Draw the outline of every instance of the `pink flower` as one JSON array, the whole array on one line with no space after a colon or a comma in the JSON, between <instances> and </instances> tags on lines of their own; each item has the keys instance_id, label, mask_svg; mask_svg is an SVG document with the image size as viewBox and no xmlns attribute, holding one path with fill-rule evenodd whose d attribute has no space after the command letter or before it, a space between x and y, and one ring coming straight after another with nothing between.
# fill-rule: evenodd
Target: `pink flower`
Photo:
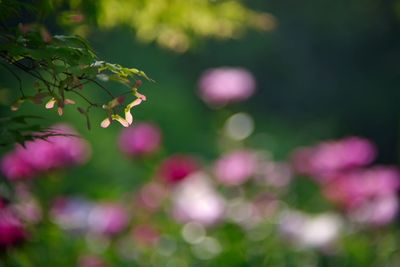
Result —
<instances>
[{"instance_id":1,"label":"pink flower","mask_svg":"<svg viewBox=\"0 0 400 267\"><path fill-rule=\"evenodd\" d=\"M236 186L242 184L255 174L257 167L257 157L255 153L248 151L236 151L225 155L217 161L214 168L214 172L217 180L223 184Z\"/></svg>"},{"instance_id":2,"label":"pink flower","mask_svg":"<svg viewBox=\"0 0 400 267\"><path fill-rule=\"evenodd\" d=\"M39 139L27 142L24 147L20 145L16 146L15 150L3 158L1 166L2 172L11 180L15 180L33 177L39 173L51 170L85 163L88 159L90 155L90 148L87 142L77 136L77 133L69 126L61 124L52 127L47 134L51 136L45 138L45 140ZM44 134L42 133L38 133L39 136Z\"/></svg>"},{"instance_id":3,"label":"pink flower","mask_svg":"<svg viewBox=\"0 0 400 267\"><path fill-rule=\"evenodd\" d=\"M387 194L389 195L380 196L370 200L366 201L361 205L351 210L350 215L351 219L359 223L367 224L372 225L379 226L387 224L391 222L396 217L398 210L399 206L399 202L395 194Z\"/></svg>"},{"instance_id":4,"label":"pink flower","mask_svg":"<svg viewBox=\"0 0 400 267\"><path fill-rule=\"evenodd\" d=\"M294 167L299 173L313 176L321 181L327 180L332 173L343 170L367 165L373 161L376 155L375 147L368 140L357 137L349 137L347 138L335 141L330 141L322 143L314 147L308 147L295 151L293 158Z\"/></svg>"},{"instance_id":5,"label":"pink flower","mask_svg":"<svg viewBox=\"0 0 400 267\"><path fill-rule=\"evenodd\" d=\"M119 146L120 150L128 155L135 156L144 156L149 155L155 152L159 149L161 141L161 133L158 127L152 124L148 123L141 123L128 128L123 130L119 138Z\"/></svg>"},{"instance_id":6,"label":"pink flower","mask_svg":"<svg viewBox=\"0 0 400 267\"><path fill-rule=\"evenodd\" d=\"M16 245L26 239L26 232L24 227L20 220L13 211L5 206L0 208L0 249L3 249L12 246Z\"/></svg>"},{"instance_id":7,"label":"pink flower","mask_svg":"<svg viewBox=\"0 0 400 267\"><path fill-rule=\"evenodd\" d=\"M116 203L103 203L95 206L91 211L89 217L89 226L92 231L99 234L109 235L110 236L115 235L121 232L127 226L128 222L128 215L124 208L120 204Z\"/></svg>"},{"instance_id":8,"label":"pink flower","mask_svg":"<svg viewBox=\"0 0 400 267\"><path fill-rule=\"evenodd\" d=\"M42 159L35 164L43 165L45 160L50 161L54 160L52 164L48 167L53 168L71 166L85 163L88 159L90 155L90 148L87 142L78 136L77 132L68 125L60 124L54 126L51 128L55 136L50 137L45 140L38 140L31 143L32 147L29 152L37 153L38 157ZM54 159L50 158L53 154Z\"/></svg>"},{"instance_id":9,"label":"pink flower","mask_svg":"<svg viewBox=\"0 0 400 267\"><path fill-rule=\"evenodd\" d=\"M15 180L28 179L34 177L36 174L36 169L28 163L25 159L24 154L17 150L18 151L13 151L7 154L2 158L1 163L1 170L4 175L10 180Z\"/></svg>"},{"instance_id":10,"label":"pink flower","mask_svg":"<svg viewBox=\"0 0 400 267\"><path fill-rule=\"evenodd\" d=\"M189 175L198 169L198 165L196 161L192 157L183 155L175 155L170 157L163 161L160 167L158 172L161 179L166 182L172 184L176 183L184 179Z\"/></svg>"},{"instance_id":11,"label":"pink flower","mask_svg":"<svg viewBox=\"0 0 400 267\"><path fill-rule=\"evenodd\" d=\"M400 186L400 173L397 169L388 167L374 167L374 168L363 170L356 170L340 173L333 177L332 180L324 184L324 194L327 199L341 207L352 217L357 221L377 225L381 225L390 222L395 216L397 212L399 203L395 195Z\"/></svg>"},{"instance_id":12,"label":"pink flower","mask_svg":"<svg viewBox=\"0 0 400 267\"><path fill-rule=\"evenodd\" d=\"M244 101L245 100L252 96L255 90L255 80L251 73L242 68L233 68L224 67L220 68L210 69L203 73L199 82L199 93L202 100L211 105L218 106L222 106L228 103Z\"/></svg>"},{"instance_id":13,"label":"pink flower","mask_svg":"<svg viewBox=\"0 0 400 267\"><path fill-rule=\"evenodd\" d=\"M389 167L373 167L373 168L362 170L356 170L339 173L335 176L324 187L324 192L326 197L333 202L346 207L352 207L360 204L369 199L394 193L400 187L400 175L397 169Z\"/></svg>"}]
</instances>

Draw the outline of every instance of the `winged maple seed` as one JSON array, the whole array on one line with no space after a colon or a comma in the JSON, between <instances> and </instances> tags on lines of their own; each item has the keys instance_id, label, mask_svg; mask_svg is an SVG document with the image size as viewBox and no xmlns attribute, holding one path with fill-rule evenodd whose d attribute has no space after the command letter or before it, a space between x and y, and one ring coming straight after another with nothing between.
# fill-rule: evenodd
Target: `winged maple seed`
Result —
<instances>
[{"instance_id":1,"label":"winged maple seed","mask_svg":"<svg viewBox=\"0 0 400 267\"><path fill-rule=\"evenodd\" d=\"M117 114L112 114L109 112L110 115L101 122L101 126L102 128L106 128L110 125L113 120L117 121L122 125L125 127L129 127L133 122L133 117L131 113L131 109L136 106L140 104L147 99L146 98L145 96L139 93L135 94L137 98L126 106L124 110L125 118L124 118ZM108 109L106 110L111 111L112 108L110 108L112 105L104 105L103 108ZM110 102L109 104L112 102L114 103L116 102L111 101Z\"/></svg>"},{"instance_id":2,"label":"winged maple seed","mask_svg":"<svg viewBox=\"0 0 400 267\"><path fill-rule=\"evenodd\" d=\"M64 115L63 114L63 111L64 105L71 104L75 104L75 101L70 99L63 99L65 100L58 99L54 97L53 97L45 104L46 109L52 109L56 104L57 106L57 111L60 116Z\"/></svg>"},{"instance_id":3,"label":"winged maple seed","mask_svg":"<svg viewBox=\"0 0 400 267\"><path fill-rule=\"evenodd\" d=\"M113 114L113 109L119 105L123 103L124 99L122 96L115 98L109 102L105 105L103 105L103 109L106 109L109 115L101 123L101 128L106 128L110 125L113 120L117 121L125 127L129 127L133 122L133 117L131 113L131 109L136 106L147 100L146 96L138 92L138 87L140 87L142 83L140 80L137 80L131 90L133 95L137 98L133 100L133 101L126 106L124 110L124 114L125 118L124 118L117 114Z\"/></svg>"}]
</instances>

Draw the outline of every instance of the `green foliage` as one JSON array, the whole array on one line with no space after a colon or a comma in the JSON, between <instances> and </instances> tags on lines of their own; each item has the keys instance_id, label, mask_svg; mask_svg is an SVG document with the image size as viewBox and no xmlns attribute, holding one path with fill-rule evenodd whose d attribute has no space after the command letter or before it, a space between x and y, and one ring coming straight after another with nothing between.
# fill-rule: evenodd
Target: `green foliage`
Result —
<instances>
[{"instance_id":1,"label":"green foliage","mask_svg":"<svg viewBox=\"0 0 400 267\"><path fill-rule=\"evenodd\" d=\"M39 132L45 132L39 124L35 123L41 117L33 116L16 116L12 117L4 117L0 118L1 138L0 146L5 146L8 144L18 143L23 144L27 141L34 139L36 135L31 134L34 132L38 133Z\"/></svg>"},{"instance_id":2,"label":"green foliage","mask_svg":"<svg viewBox=\"0 0 400 267\"><path fill-rule=\"evenodd\" d=\"M249 28L253 28L266 31L272 30L276 25L275 19L271 14L258 12L250 9L238 1L219 1L197 0L188 1L172 0L154 0L150 1L134 0L121 1L117 0L107 0L91 1L82 0L78 1L66 1L72 9L64 12L62 22L70 25L75 19L78 32L82 31L82 22L76 19L81 17L80 10L90 10L94 12L85 12L90 16L89 20L93 20L102 28L109 28L121 25L126 25L133 29L138 39L143 42L155 42L165 48L178 52L184 52L195 45L196 41L203 38L214 38L221 39L236 38Z\"/></svg>"},{"instance_id":3,"label":"green foliage","mask_svg":"<svg viewBox=\"0 0 400 267\"><path fill-rule=\"evenodd\" d=\"M118 115L118 108L122 106L125 97L113 92L100 83L106 81L112 81L122 84L129 89L123 94L130 94L136 99L146 100L137 90L141 83L139 78L151 80L144 72L135 68L129 68L99 60L94 51L85 39L76 35L51 35L44 25L38 23L26 24L20 23L16 26L12 24L12 19L6 20L9 14L20 15L24 12L29 12L32 7L17 1L2 1L0 5L0 21L3 28L0 34L0 64L18 80L19 84L20 96L10 108L16 112L22 104L27 101L40 105L45 102L45 108L50 109L56 106L58 114L62 116L65 105L76 104L76 98L82 98L87 104L77 108L80 114L85 116L88 128L90 128L89 110L94 107L104 109L110 122L115 117L122 118L118 120L125 126L129 126L133 122L129 112L129 118L123 118ZM111 99L104 103L96 103L85 95L85 86L89 83L95 83ZM27 93L27 88L23 88L19 72L27 73L34 78L33 92ZM118 100L116 105L110 107L106 102ZM13 138L20 140L23 134L19 133ZM130 111L131 107L127 105L125 109Z\"/></svg>"}]
</instances>

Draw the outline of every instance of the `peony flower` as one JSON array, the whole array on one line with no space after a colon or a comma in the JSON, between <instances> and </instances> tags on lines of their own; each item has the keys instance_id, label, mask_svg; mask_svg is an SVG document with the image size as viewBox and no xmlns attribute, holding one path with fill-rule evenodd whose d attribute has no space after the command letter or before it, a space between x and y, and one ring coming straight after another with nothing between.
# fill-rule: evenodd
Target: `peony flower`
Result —
<instances>
[{"instance_id":1,"label":"peony flower","mask_svg":"<svg viewBox=\"0 0 400 267\"><path fill-rule=\"evenodd\" d=\"M199 82L199 91L201 99L208 104L215 106L222 106L229 103L243 101L249 98L255 92L255 80L251 73L242 68L233 68L223 67L221 68L210 69L203 73Z\"/></svg>"},{"instance_id":2,"label":"peony flower","mask_svg":"<svg viewBox=\"0 0 400 267\"><path fill-rule=\"evenodd\" d=\"M168 183L173 184L178 182L184 179L189 175L196 171L198 169L198 165L196 161L192 157L183 155L175 155L168 158L162 162L159 168L158 174L162 180Z\"/></svg>"},{"instance_id":3,"label":"peony flower","mask_svg":"<svg viewBox=\"0 0 400 267\"><path fill-rule=\"evenodd\" d=\"M396 195L397 190L400 186L400 174L397 169L388 167L375 167L370 169L360 170L356 170L340 173L333 177L330 182L324 184L323 192L326 198L346 211L352 219L358 222L374 225L381 225L386 224L393 220L397 212L399 204Z\"/></svg>"},{"instance_id":4,"label":"peony flower","mask_svg":"<svg viewBox=\"0 0 400 267\"><path fill-rule=\"evenodd\" d=\"M1 170L8 179L13 180L24 179L34 177L39 173L51 170L85 163L88 159L90 155L90 148L87 142L77 136L77 133L70 126L62 124L53 126L46 134L50 135L44 139L37 139L25 143L25 147L20 145L16 146L15 150L3 157L1 165ZM44 133L38 133L39 138Z\"/></svg>"},{"instance_id":5,"label":"peony flower","mask_svg":"<svg viewBox=\"0 0 400 267\"><path fill-rule=\"evenodd\" d=\"M395 193L400 185L400 175L398 169L387 167L373 167L373 168L361 170L356 170L340 173L333 177L332 180L324 185L324 195L332 202L347 208L351 208L360 204L368 199Z\"/></svg>"},{"instance_id":6,"label":"peony flower","mask_svg":"<svg viewBox=\"0 0 400 267\"><path fill-rule=\"evenodd\" d=\"M121 151L128 155L135 156L144 156L149 155L153 153L159 149L161 141L161 133L158 127L152 124L148 123L141 123L129 128L123 130L120 135L119 140L119 147Z\"/></svg>"},{"instance_id":7,"label":"peony flower","mask_svg":"<svg viewBox=\"0 0 400 267\"><path fill-rule=\"evenodd\" d=\"M33 178L36 174L36 169L28 163L25 159L24 154L17 150L18 151L13 151L3 156L1 163L1 170L4 175L10 180L19 180Z\"/></svg>"},{"instance_id":8,"label":"peony flower","mask_svg":"<svg viewBox=\"0 0 400 267\"><path fill-rule=\"evenodd\" d=\"M255 174L257 167L257 157L255 153L248 151L240 150L242 151L236 151L225 155L216 162L214 168L214 172L217 179L220 183L227 185L234 186L242 184Z\"/></svg>"},{"instance_id":9,"label":"peony flower","mask_svg":"<svg viewBox=\"0 0 400 267\"><path fill-rule=\"evenodd\" d=\"M207 175L199 172L198 173L194 173L181 182L174 188L174 192L172 194L172 212L174 217L180 222L187 222L194 221L204 225L211 225L218 222L223 216L225 208L225 201L214 189Z\"/></svg>"},{"instance_id":10,"label":"peony flower","mask_svg":"<svg viewBox=\"0 0 400 267\"><path fill-rule=\"evenodd\" d=\"M293 155L293 164L295 169L298 173L310 175L320 181L324 181L328 179L332 173L344 170L367 165L373 161L376 155L376 150L372 143L365 139L357 137L349 137L347 138L335 141L324 142L314 147L307 147L296 151Z\"/></svg>"}]
</instances>

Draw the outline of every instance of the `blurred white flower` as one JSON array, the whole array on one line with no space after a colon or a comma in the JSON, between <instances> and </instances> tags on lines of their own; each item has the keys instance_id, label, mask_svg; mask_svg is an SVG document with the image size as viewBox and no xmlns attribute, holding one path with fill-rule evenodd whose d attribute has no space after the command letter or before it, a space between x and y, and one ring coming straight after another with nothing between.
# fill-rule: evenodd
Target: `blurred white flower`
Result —
<instances>
[{"instance_id":1,"label":"blurred white flower","mask_svg":"<svg viewBox=\"0 0 400 267\"><path fill-rule=\"evenodd\" d=\"M397 214L399 206L398 200L395 194L388 194L386 195L380 196L373 199L367 201L358 207L354 208L349 214L351 219L358 223L379 226L384 225L390 223L394 219Z\"/></svg>"},{"instance_id":2,"label":"blurred white flower","mask_svg":"<svg viewBox=\"0 0 400 267\"><path fill-rule=\"evenodd\" d=\"M213 187L208 176L202 172L197 172L188 177L176 186L172 195L173 215L178 221L185 222L194 221L205 225L209 225L217 222L223 215L225 207L225 201L216 191Z\"/></svg>"},{"instance_id":3,"label":"blurred white flower","mask_svg":"<svg viewBox=\"0 0 400 267\"><path fill-rule=\"evenodd\" d=\"M323 249L327 248L335 242L339 236L343 226L342 218L338 215L333 213L323 213L316 215L310 215L296 211L285 211L280 218L279 227L282 234L291 241L300 246L312 248L318 248Z\"/></svg>"}]
</instances>

